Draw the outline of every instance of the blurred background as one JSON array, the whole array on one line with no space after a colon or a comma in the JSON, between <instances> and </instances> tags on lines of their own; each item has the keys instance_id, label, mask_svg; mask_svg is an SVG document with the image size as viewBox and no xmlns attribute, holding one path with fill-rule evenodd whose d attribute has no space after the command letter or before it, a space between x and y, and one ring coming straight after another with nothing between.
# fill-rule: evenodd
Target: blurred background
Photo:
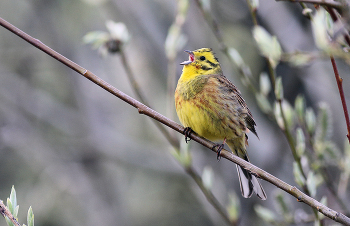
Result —
<instances>
[{"instance_id":1,"label":"blurred background","mask_svg":"<svg viewBox=\"0 0 350 226\"><path fill-rule=\"evenodd\" d=\"M75 72L48 56L0 26L0 199L7 200L12 185L16 187L20 222L25 223L27 209L32 206L35 216L35 225L55 226L75 225L226 225L221 217L208 202L198 187L171 154L173 149L147 116L137 114L137 110L113 96ZM165 51L165 43L170 27L174 22L177 11L177 0L28 0L0 0L0 17L87 69L130 96L135 97L119 55L115 54L102 57L88 45L83 44L83 36L90 31L107 31L105 24L107 20L124 22L132 38L124 47L125 55L145 97L156 111L178 122L167 87L171 67ZM254 96L242 83L227 57L220 51L219 44L194 1L190 1L187 15L182 31L187 40L182 49L192 50L211 46L219 59L225 75L239 88L254 116L260 140L250 134L248 152L252 163L288 183L295 185L292 168L293 157L285 137L274 121L259 110ZM307 106L316 109L322 101L330 106L333 131L332 139L342 150L346 133L343 111L330 61L326 58L315 61L306 67L296 68L282 62L277 68L277 75L282 76L286 100L293 104L298 93L305 95ZM255 213L254 206L258 204L274 210L276 204L273 197L284 192L262 180L268 199L263 202L254 195L249 200L241 197L235 164L223 159L218 162L215 154L192 141L189 145L194 168L201 175L205 167L212 168L214 175L213 192L223 206L228 205L228 193L235 193L240 203L240 225L267 225ZM236 48L252 72L254 85L258 86L260 72L267 71L266 61L260 55L252 36L253 23L246 1L218 0L210 4L213 15L219 24L224 41L230 47ZM262 1L257 12L258 22L279 40L284 51L315 51L315 47L309 20L301 15L301 6L295 4L270 1ZM345 97L350 100L349 66L337 60L340 75L344 78ZM292 210L310 214L312 209L285 194ZM178 80L182 68L179 63L189 58L181 49L176 56L173 66ZM329 207L341 210L338 205L329 198ZM318 198L328 194L326 189L320 189ZM173 133L184 143L182 135ZM6 225L3 217L0 225Z\"/></svg>"}]
</instances>

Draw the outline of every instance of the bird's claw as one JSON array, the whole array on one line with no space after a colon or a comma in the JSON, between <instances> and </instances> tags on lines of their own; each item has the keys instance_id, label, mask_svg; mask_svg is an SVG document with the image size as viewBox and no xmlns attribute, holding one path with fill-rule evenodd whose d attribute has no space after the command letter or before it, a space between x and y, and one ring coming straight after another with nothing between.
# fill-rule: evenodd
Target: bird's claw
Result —
<instances>
[{"instance_id":1,"label":"bird's claw","mask_svg":"<svg viewBox=\"0 0 350 226\"><path fill-rule=\"evenodd\" d=\"M194 131L189 127L186 127L183 132L183 133L185 136L185 142L188 143L191 139L190 137L189 139L190 134Z\"/></svg>"},{"instance_id":2,"label":"bird's claw","mask_svg":"<svg viewBox=\"0 0 350 226\"><path fill-rule=\"evenodd\" d=\"M220 154L222 149L224 148L224 144L217 144L213 146L213 150L217 152L217 160L219 161L221 158ZM214 149L217 148L217 150Z\"/></svg>"}]
</instances>

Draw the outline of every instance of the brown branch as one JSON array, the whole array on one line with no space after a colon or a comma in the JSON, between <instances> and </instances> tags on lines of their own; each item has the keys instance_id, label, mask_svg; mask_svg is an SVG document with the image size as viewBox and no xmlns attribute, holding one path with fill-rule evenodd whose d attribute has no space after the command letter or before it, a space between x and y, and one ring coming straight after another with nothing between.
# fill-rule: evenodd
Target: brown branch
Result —
<instances>
[{"instance_id":1,"label":"brown branch","mask_svg":"<svg viewBox=\"0 0 350 226\"><path fill-rule=\"evenodd\" d=\"M2 199L1 201L0 199L0 212L3 217L6 217L11 220L12 223L17 226L21 226L16 219L3 203Z\"/></svg>"},{"instance_id":2,"label":"brown branch","mask_svg":"<svg viewBox=\"0 0 350 226\"><path fill-rule=\"evenodd\" d=\"M335 1L319 0L275 0L278 1L285 1L292 2L305 3L309 3L319 5L326 6L338 9L338 10L342 9L343 5L340 3Z\"/></svg>"},{"instance_id":3,"label":"brown branch","mask_svg":"<svg viewBox=\"0 0 350 226\"><path fill-rule=\"evenodd\" d=\"M1 18L0 19L0 25L12 32L44 52L66 65L93 82L112 94L138 109L139 113L146 115L181 133L184 133L184 127L169 119L143 104L120 91L89 71L56 52L38 40L30 36L22 31ZM350 218L349 218L343 214L331 209L305 194L294 186L292 186L246 161L236 156L232 153L224 149L220 153L221 156L243 167L252 173L278 187L297 198L297 200L306 204L312 207L331 219L340 223L350 226ZM189 137L193 140L216 152L216 144L198 136L193 133L191 133Z\"/></svg>"},{"instance_id":4,"label":"brown branch","mask_svg":"<svg viewBox=\"0 0 350 226\"><path fill-rule=\"evenodd\" d=\"M347 132L348 130L347 136L346 134L350 144L350 121L347 106L344 93L342 84L343 80L340 76L337 68L335 60L333 56L330 57L333 69L339 92L343 108L345 118L347 127Z\"/></svg>"},{"instance_id":5,"label":"brown branch","mask_svg":"<svg viewBox=\"0 0 350 226\"><path fill-rule=\"evenodd\" d=\"M343 80L340 76L338 71L334 57L331 55L330 57L333 69L339 92L342 104L348 132L347 135L349 142L350 144L350 121L347 107L344 93L342 85ZM331 16L332 19L335 23L339 19L337 15L331 7L327 7L327 10ZM350 44L350 37L348 33L344 34L345 41L346 41L349 46Z\"/></svg>"}]
</instances>

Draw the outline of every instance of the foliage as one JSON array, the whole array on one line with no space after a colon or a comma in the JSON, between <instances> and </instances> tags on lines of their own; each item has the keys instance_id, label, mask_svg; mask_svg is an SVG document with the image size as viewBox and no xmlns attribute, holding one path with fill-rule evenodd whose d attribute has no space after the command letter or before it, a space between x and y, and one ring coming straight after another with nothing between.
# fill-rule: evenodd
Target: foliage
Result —
<instances>
[{"instance_id":1,"label":"foliage","mask_svg":"<svg viewBox=\"0 0 350 226\"><path fill-rule=\"evenodd\" d=\"M17 203L17 199L16 192L14 186L12 186L12 187L9 199L8 197L7 200L7 206L3 208L7 208L7 210L3 210L2 213L4 215L8 226L19 226L18 221L19 204L18 206ZM27 225L30 226L34 226L34 216L33 211L31 205L28 210L27 217ZM24 223L23 226L26 226ZM7 211L8 209L8 213Z\"/></svg>"}]
</instances>

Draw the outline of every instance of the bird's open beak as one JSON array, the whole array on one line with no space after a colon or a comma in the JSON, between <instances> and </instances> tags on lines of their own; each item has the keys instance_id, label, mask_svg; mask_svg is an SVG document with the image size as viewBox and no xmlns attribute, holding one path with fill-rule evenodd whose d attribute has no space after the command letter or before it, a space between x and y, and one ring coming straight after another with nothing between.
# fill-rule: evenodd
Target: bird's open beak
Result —
<instances>
[{"instance_id":1,"label":"bird's open beak","mask_svg":"<svg viewBox=\"0 0 350 226\"><path fill-rule=\"evenodd\" d=\"M187 65L193 62L195 58L194 55L195 54L191 51L187 50L183 51L186 52L189 54L189 59L190 60L186 61L183 62L179 64L181 65Z\"/></svg>"}]
</instances>

